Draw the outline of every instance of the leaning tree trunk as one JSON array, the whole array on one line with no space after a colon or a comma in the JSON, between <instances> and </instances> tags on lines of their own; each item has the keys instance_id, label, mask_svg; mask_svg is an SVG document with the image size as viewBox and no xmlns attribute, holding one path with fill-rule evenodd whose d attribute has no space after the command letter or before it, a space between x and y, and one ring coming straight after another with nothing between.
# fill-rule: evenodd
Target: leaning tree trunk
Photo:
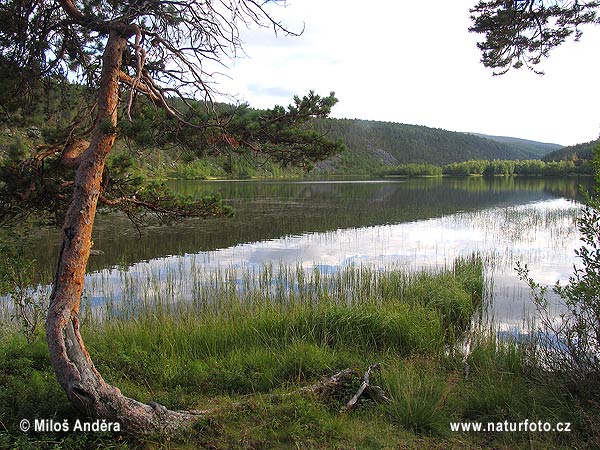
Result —
<instances>
[{"instance_id":1,"label":"leaning tree trunk","mask_svg":"<svg viewBox=\"0 0 600 450\"><path fill-rule=\"evenodd\" d=\"M105 382L94 366L80 334L78 317L86 267L91 249L91 235L98 199L100 194L103 169L116 137L117 111L119 99L119 76L122 58L128 39L117 30L112 30L105 48L99 93L97 115L89 146L81 156L77 170L72 202L67 212L63 228L64 235L56 272L46 323L46 332L51 361L58 379L71 402L86 415L119 422L124 431L149 433L158 432L170 432L193 423L201 412L183 412L171 411L157 404L144 404L124 396L119 389Z\"/></svg>"}]
</instances>

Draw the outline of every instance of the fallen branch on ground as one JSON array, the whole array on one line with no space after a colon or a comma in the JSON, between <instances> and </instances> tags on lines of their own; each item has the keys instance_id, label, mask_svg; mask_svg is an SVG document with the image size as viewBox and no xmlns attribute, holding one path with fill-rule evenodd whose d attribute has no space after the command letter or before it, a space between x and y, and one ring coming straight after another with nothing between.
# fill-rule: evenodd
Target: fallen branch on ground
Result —
<instances>
[{"instance_id":1,"label":"fallen branch on ground","mask_svg":"<svg viewBox=\"0 0 600 450\"><path fill-rule=\"evenodd\" d=\"M391 401L385 394L382 388L374 385L370 385L370 376L372 371L381 368L381 364L379 363L370 366L365 373L361 385L356 393L346 405L344 410L352 410L366 391L370 398L379 403L387 403Z\"/></svg>"},{"instance_id":2,"label":"fallen branch on ground","mask_svg":"<svg viewBox=\"0 0 600 450\"><path fill-rule=\"evenodd\" d=\"M301 388L299 392L310 392L321 397L331 397L334 393L351 385L352 381L361 375L356 370L347 368L329 377L322 380L312 385ZM380 403L388 403L391 401L380 386L370 385L370 378L372 371L381 368L381 363L370 365L362 378L362 383L354 396L348 402L342 410L348 411L352 410L358 403L365 393L374 401Z\"/></svg>"}]
</instances>

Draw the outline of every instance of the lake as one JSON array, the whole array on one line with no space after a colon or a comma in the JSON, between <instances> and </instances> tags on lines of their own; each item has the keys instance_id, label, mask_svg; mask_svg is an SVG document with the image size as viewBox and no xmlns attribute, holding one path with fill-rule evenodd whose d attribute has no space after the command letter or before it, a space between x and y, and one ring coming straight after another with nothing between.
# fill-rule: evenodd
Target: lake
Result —
<instances>
[{"instance_id":1,"label":"lake","mask_svg":"<svg viewBox=\"0 0 600 450\"><path fill-rule=\"evenodd\" d=\"M226 219L190 220L175 225L148 227L141 236L125 217L117 214L98 214L93 247L103 253L91 258L86 283L86 301L94 305L119 301L126 292L135 295L157 295L172 301L189 300L198 281L198 272L208 281L212 272L242 270L257 273L266 266L277 267L284 265L331 273L345 266L368 266L382 269L399 268L411 271L449 266L456 257L480 253L487 262L486 275L489 281L487 297L493 302L489 314L501 329L519 328L531 307L528 289L516 276L514 268L517 261L528 264L535 279L548 284L567 279L575 262L574 249L580 246L575 219L581 207L579 184L589 185L590 179L498 177L493 179L475 178L422 178L418 179L259 181L175 181L170 184L176 191L196 197L217 193L237 210L235 217ZM35 238L38 264L50 274L57 254L60 237L56 231L43 230Z\"/></svg>"}]
</instances>

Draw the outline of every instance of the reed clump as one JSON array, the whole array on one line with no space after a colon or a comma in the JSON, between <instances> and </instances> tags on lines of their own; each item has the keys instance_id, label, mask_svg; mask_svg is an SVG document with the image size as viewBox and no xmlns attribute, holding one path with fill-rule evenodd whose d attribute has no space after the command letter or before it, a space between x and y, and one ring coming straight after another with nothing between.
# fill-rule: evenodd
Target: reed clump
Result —
<instances>
[{"instance_id":1,"label":"reed clump","mask_svg":"<svg viewBox=\"0 0 600 450\"><path fill-rule=\"evenodd\" d=\"M480 260L458 261L453 269L437 274L413 274L360 267L348 267L330 275L294 267L266 267L262 273L215 273L205 284L195 283L194 301L174 301L165 298L135 306L135 299L128 299L105 310L105 314L89 319L83 334L101 367L117 378L143 376L145 384L215 392L240 393L265 392L284 384L315 379L345 365L360 366L372 355L391 354L401 357L416 355L439 355L467 329L474 311L481 303L482 276Z\"/></svg>"}]
</instances>

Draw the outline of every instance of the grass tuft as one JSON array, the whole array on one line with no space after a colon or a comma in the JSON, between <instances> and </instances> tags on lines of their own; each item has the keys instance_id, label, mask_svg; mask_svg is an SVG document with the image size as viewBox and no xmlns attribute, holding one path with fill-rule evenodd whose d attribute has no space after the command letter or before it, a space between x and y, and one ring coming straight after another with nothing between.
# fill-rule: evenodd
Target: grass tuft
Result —
<instances>
[{"instance_id":1,"label":"grass tuft","mask_svg":"<svg viewBox=\"0 0 600 450\"><path fill-rule=\"evenodd\" d=\"M439 435L447 435L449 419L445 406L448 390L445 379L440 376L438 371L420 367L409 361L386 368L383 374L383 386L392 401L383 407L391 421L412 432Z\"/></svg>"}]
</instances>

